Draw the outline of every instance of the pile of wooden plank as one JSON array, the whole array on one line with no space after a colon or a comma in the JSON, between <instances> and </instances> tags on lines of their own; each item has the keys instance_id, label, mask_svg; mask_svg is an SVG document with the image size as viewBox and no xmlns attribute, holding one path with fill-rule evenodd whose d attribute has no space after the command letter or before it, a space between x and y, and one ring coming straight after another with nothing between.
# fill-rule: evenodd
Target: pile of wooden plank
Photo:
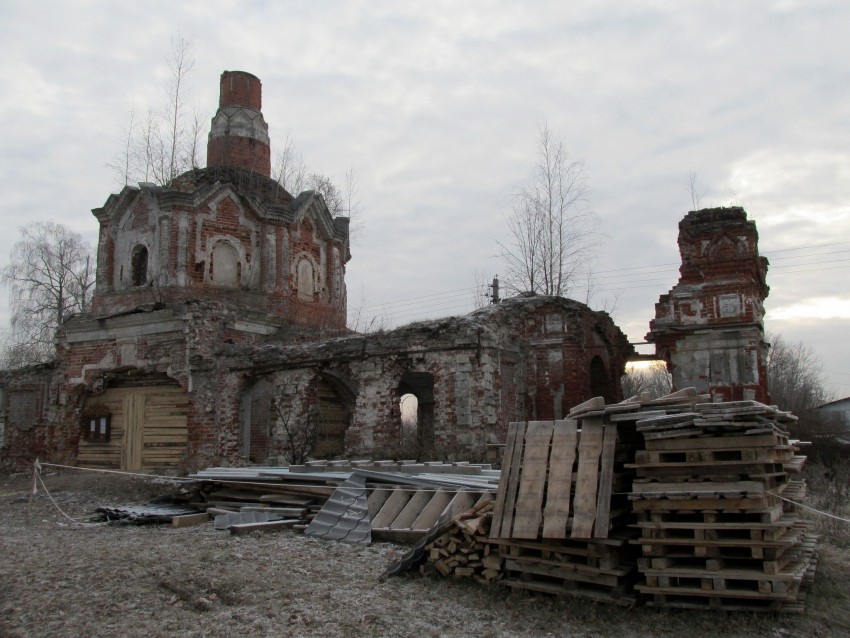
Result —
<instances>
[{"instance_id":1,"label":"pile of wooden plank","mask_svg":"<svg viewBox=\"0 0 850 638\"><path fill-rule=\"evenodd\" d=\"M416 542L438 521L450 518L472 506L483 493L495 493L500 473L489 466L464 463L417 463L413 461L343 461L313 461L301 466L271 467L210 468L189 476L195 480L184 500L191 506L218 516L230 513L260 513L268 515L268 520L245 524L244 531L263 531L285 526L304 531L310 526L339 486L355 473L363 477L368 497L368 517L371 523L371 537L402 542ZM325 526L320 525L322 535L335 536Z\"/></svg>"},{"instance_id":2,"label":"pile of wooden plank","mask_svg":"<svg viewBox=\"0 0 850 638\"><path fill-rule=\"evenodd\" d=\"M634 457L636 437L633 424L613 422L608 416L622 411L622 407L606 406L600 397L574 408L568 419L548 422L512 423L509 429L501 478L488 542L497 547L504 574L503 583L511 587L555 594L583 597L626 605L634 604L633 585L637 578L635 552L628 540L636 535L631 528L626 495L631 483L631 472L626 466Z\"/></svg>"},{"instance_id":3,"label":"pile of wooden plank","mask_svg":"<svg viewBox=\"0 0 850 638\"><path fill-rule=\"evenodd\" d=\"M793 502L805 496L805 483L796 476L805 460L788 436L786 425L796 419L792 415L751 400L725 403L694 403L689 409L673 413L644 406L635 425L645 441L645 449L637 452L633 467L637 473L630 496L641 537L633 542L643 550L638 566L644 581L636 587L652 606L670 607L799 612L803 609L805 587L815 573L814 538L796 512Z\"/></svg>"}]
</instances>

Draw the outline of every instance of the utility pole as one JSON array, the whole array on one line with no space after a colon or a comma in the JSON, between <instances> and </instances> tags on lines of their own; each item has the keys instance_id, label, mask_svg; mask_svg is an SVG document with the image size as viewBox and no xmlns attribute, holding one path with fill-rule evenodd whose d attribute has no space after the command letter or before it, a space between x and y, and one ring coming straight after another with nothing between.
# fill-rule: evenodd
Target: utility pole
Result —
<instances>
[{"instance_id":1,"label":"utility pole","mask_svg":"<svg viewBox=\"0 0 850 638\"><path fill-rule=\"evenodd\" d=\"M491 304L495 304L500 302L499 291L499 283L498 276L495 276L492 282L488 287L492 292L488 295Z\"/></svg>"}]
</instances>

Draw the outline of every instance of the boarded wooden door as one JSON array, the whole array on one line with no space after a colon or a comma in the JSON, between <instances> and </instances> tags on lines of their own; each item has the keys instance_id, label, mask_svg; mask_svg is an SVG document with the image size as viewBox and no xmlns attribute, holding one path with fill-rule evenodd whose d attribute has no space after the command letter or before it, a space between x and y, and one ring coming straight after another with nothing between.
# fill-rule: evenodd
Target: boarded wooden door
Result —
<instances>
[{"instance_id":1,"label":"boarded wooden door","mask_svg":"<svg viewBox=\"0 0 850 638\"><path fill-rule=\"evenodd\" d=\"M80 440L77 463L82 466L93 467L118 468L132 471L148 469L177 467L185 456L188 442L187 421L188 398L181 388L175 385L147 385L149 386L109 388L103 395L87 399L84 410L111 414L109 441L92 442Z\"/></svg>"}]
</instances>

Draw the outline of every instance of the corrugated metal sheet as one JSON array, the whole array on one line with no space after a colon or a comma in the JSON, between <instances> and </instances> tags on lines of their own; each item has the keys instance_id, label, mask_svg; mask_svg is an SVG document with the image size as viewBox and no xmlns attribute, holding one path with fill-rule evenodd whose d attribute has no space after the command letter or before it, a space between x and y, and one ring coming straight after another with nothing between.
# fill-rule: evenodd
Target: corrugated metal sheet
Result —
<instances>
[{"instance_id":1,"label":"corrugated metal sheet","mask_svg":"<svg viewBox=\"0 0 850 638\"><path fill-rule=\"evenodd\" d=\"M368 545L371 541L371 522L368 509L365 477L360 472L354 472L347 480L340 484L305 530L305 535L355 544Z\"/></svg>"}]
</instances>

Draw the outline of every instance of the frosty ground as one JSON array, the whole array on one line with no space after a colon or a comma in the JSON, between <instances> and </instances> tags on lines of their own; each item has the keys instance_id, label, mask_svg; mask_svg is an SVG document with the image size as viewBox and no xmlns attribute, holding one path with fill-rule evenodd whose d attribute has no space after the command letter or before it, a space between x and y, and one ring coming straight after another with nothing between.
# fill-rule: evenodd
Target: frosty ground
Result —
<instances>
[{"instance_id":1,"label":"frosty ground","mask_svg":"<svg viewBox=\"0 0 850 638\"><path fill-rule=\"evenodd\" d=\"M30 497L31 476L7 475L0 480L0 637L100 636L270 636L473 636L480 638L507 636L637 637L676 636L850 636L850 551L827 534L821 545L818 573L807 613L799 616L661 610L640 606L630 609L579 600L561 600L459 581L426 579L416 576L378 580L382 572L405 552L405 546L381 543L360 547L312 539L290 531L236 537L207 525L176 529L166 525L77 524L64 517L43 490ZM87 519L98 505L142 504L175 488L166 482L69 471L45 476L45 484L58 505L74 519Z\"/></svg>"}]
</instances>

